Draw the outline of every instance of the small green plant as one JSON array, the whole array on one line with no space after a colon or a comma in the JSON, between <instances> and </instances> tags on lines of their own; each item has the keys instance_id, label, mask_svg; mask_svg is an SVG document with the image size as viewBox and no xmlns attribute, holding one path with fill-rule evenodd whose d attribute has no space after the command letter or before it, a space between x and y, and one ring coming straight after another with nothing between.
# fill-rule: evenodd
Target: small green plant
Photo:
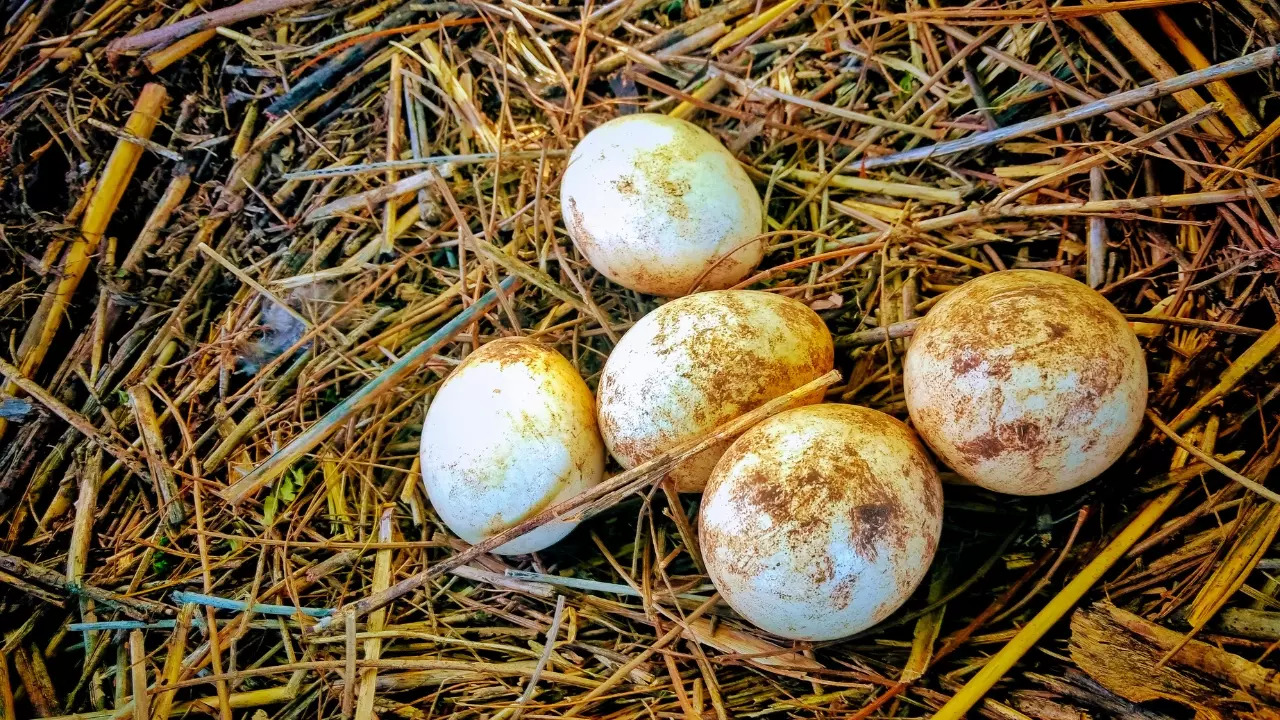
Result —
<instances>
[{"instance_id":1,"label":"small green plant","mask_svg":"<svg viewBox=\"0 0 1280 720\"><path fill-rule=\"evenodd\" d=\"M273 488L271 493L264 501L263 508L265 523L271 524L280 510L288 506L297 496L305 482L305 476L300 468L293 467L280 478Z\"/></svg>"}]
</instances>

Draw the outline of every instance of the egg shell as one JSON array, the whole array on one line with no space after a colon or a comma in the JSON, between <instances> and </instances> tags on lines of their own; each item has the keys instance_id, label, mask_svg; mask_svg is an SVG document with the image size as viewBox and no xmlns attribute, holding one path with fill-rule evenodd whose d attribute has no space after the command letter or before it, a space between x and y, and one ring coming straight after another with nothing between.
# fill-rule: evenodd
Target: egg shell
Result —
<instances>
[{"instance_id":1,"label":"egg shell","mask_svg":"<svg viewBox=\"0 0 1280 720\"><path fill-rule=\"evenodd\" d=\"M658 114L640 113L620 117L594 128L573 150L561 184L561 207L566 229L580 252L597 270L619 285L645 293L673 297L691 292L699 281L701 289L723 289L746 277L761 261L765 247L759 235L764 218L760 195L737 160L715 137L690 122Z\"/></svg>"},{"instance_id":2,"label":"egg shell","mask_svg":"<svg viewBox=\"0 0 1280 720\"><path fill-rule=\"evenodd\" d=\"M605 451L597 427L592 393L577 371L559 352L536 342L513 338L492 341L471 354L441 385L427 412L422 434L421 467L424 486L437 513L452 532L474 545L602 481ZM498 554L522 554L544 549L567 535L577 522L553 521L496 548Z\"/></svg>"},{"instance_id":3,"label":"egg shell","mask_svg":"<svg viewBox=\"0 0 1280 720\"><path fill-rule=\"evenodd\" d=\"M1140 429L1147 396L1147 375L1142 348L1127 321L1104 297L1076 280L1036 269L990 273L947 293L921 321L912 338L904 363L905 398L914 426L942 461L973 483L991 490L1020 495L1041 495L1068 490L1089 481L1118 460Z\"/></svg>"},{"instance_id":4,"label":"egg shell","mask_svg":"<svg viewBox=\"0 0 1280 720\"><path fill-rule=\"evenodd\" d=\"M775 294L755 291L733 290L698 293L668 302L642 318L622 338L605 363L598 389L598 418L606 446L623 468L631 468L674 446L811 381L832 369L834 354L832 338L821 318L803 303ZM699 492L731 439L713 446L675 467L669 474L681 492ZM820 402L824 393L819 390L801 402Z\"/></svg>"},{"instance_id":5,"label":"egg shell","mask_svg":"<svg viewBox=\"0 0 1280 720\"><path fill-rule=\"evenodd\" d=\"M938 475L923 445L905 424L883 413L863 407L839 404L820 404L785 411L758 424L735 441L718 462L704 495L699 518L699 540L709 576L729 606L758 627L782 637L803 640L831 640L855 634L881 621L903 604L925 576L940 539L943 494Z\"/></svg>"}]
</instances>

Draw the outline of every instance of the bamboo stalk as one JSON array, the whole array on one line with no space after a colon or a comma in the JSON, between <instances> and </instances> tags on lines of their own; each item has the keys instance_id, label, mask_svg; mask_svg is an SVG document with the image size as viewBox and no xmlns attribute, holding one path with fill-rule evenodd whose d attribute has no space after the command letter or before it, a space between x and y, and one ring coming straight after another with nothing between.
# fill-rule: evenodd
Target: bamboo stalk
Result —
<instances>
[{"instance_id":1,"label":"bamboo stalk","mask_svg":"<svg viewBox=\"0 0 1280 720\"><path fill-rule=\"evenodd\" d=\"M142 153L142 148L121 138L116 144L102 171L81 223L81 234L66 251L60 273L47 290L39 315L31 321L24 336L18 364L18 374L29 379L38 369L60 327L72 298L91 261L91 254L98 246L135 170ZM159 119L167 99L167 91L159 84L147 84L141 92L123 129L136 138L149 139ZM15 393L17 386L11 377L0 389L0 395ZM4 435L8 422L0 417L0 438Z\"/></svg>"},{"instance_id":2,"label":"bamboo stalk","mask_svg":"<svg viewBox=\"0 0 1280 720\"><path fill-rule=\"evenodd\" d=\"M186 57L216 37L217 29L209 29L189 35L162 48L143 56L141 62L152 75L158 74L180 60Z\"/></svg>"},{"instance_id":3,"label":"bamboo stalk","mask_svg":"<svg viewBox=\"0 0 1280 720\"><path fill-rule=\"evenodd\" d=\"M1179 485L1168 490L1147 504L1111 542L1106 546L1005 645L983 665L981 669L948 701L932 716L932 720L961 720L983 697L1058 621L1062 619L1126 552L1135 543L1149 530L1172 505L1183 491Z\"/></svg>"}]
</instances>

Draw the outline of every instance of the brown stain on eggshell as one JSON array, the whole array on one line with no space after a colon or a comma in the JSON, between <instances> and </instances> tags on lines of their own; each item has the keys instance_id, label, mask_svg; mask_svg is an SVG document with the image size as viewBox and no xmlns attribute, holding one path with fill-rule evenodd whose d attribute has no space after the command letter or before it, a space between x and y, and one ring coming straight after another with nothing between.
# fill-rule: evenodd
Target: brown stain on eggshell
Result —
<instances>
[{"instance_id":1,"label":"brown stain on eggshell","mask_svg":"<svg viewBox=\"0 0 1280 720\"><path fill-rule=\"evenodd\" d=\"M1019 494L1040 494L1061 491L1086 482L1120 456L1139 428L1145 403L1146 373L1142 350L1127 322L1104 298L1082 284L1057 274L1032 269L991 273L948 293L921 322L910 345L904 368L906 399L914 425L940 458L968 480L990 489Z\"/></svg>"},{"instance_id":2,"label":"brown stain on eggshell","mask_svg":"<svg viewBox=\"0 0 1280 720\"><path fill-rule=\"evenodd\" d=\"M786 411L757 425L737 439L720 460L707 487L699 520L700 545L712 580L732 607L764 629L796 639L828 639L850 634L880 620L905 600L922 578L936 548L941 525L941 484L925 449L906 425L878 411L849 405L819 404ZM856 569L875 567L869 574Z\"/></svg>"},{"instance_id":3,"label":"brown stain on eggshell","mask_svg":"<svg viewBox=\"0 0 1280 720\"><path fill-rule=\"evenodd\" d=\"M494 363L500 366L531 364L538 367L547 367L558 357L562 357L554 350L540 343L522 338L498 338L487 343L467 356L450 377L451 380L459 369L482 363Z\"/></svg>"}]
</instances>

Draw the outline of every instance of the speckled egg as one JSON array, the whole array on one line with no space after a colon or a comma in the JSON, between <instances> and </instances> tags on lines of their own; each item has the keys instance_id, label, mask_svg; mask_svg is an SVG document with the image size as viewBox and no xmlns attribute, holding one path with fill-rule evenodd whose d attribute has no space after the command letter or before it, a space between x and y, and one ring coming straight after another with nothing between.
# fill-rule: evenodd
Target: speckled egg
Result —
<instances>
[{"instance_id":1,"label":"speckled egg","mask_svg":"<svg viewBox=\"0 0 1280 720\"><path fill-rule=\"evenodd\" d=\"M938 475L923 445L905 424L883 413L863 407L839 404L821 404L784 411L746 431L721 457L706 488L699 516L699 540L709 576L727 603L743 617L770 633L797 640L831 640L855 634L885 619L908 599L927 572L939 541L942 515L942 490Z\"/></svg>"},{"instance_id":2,"label":"speckled egg","mask_svg":"<svg viewBox=\"0 0 1280 720\"><path fill-rule=\"evenodd\" d=\"M605 451L597 429L592 392L574 368L559 352L534 341L512 338L492 341L467 357L442 384L427 412L422 434L421 467L425 489L438 515L453 533L473 544L507 529L602 481ZM566 536L577 523L557 520L499 546L496 554L521 554L542 550Z\"/></svg>"},{"instance_id":3,"label":"speckled egg","mask_svg":"<svg viewBox=\"0 0 1280 720\"><path fill-rule=\"evenodd\" d=\"M747 276L761 261L765 247L757 236L761 231L764 213L758 192L734 156L709 133L687 121L658 114L639 113L620 117L592 129L573 150L561 184L561 209L567 231L582 255L602 274L622 286L645 293L673 297L690 293L696 284L703 290L729 287Z\"/></svg>"},{"instance_id":4,"label":"speckled egg","mask_svg":"<svg viewBox=\"0 0 1280 720\"><path fill-rule=\"evenodd\" d=\"M802 302L771 293L737 290L698 293L668 302L642 318L624 335L606 362L598 387L598 419L607 448L624 468L632 468L677 444L694 437L813 380L833 369L833 338L819 316ZM669 474L682 492L700 492L728 441L724 441L676 466ZM820 390L805 400L810 403L822 400Z\"/></svg>"},{"instance_id":5,"label":"speckled egg","mask_svg":"<svg viewBox=\"0 0 1280 720\"><path fill-rule=\"evenodd\" d=\"M1035 270L992 272L946 294L921 322L911 340L903 371L906 402L914 425L941 460L974 484L996 491L1020 495L1043 495L1076 487L1097 476L1121 456L1140 429L1146 402L1147 376L1142 348L1126 320L1105 298L1082 283L1054 273Z\"/></svg>"}]
</instances>

